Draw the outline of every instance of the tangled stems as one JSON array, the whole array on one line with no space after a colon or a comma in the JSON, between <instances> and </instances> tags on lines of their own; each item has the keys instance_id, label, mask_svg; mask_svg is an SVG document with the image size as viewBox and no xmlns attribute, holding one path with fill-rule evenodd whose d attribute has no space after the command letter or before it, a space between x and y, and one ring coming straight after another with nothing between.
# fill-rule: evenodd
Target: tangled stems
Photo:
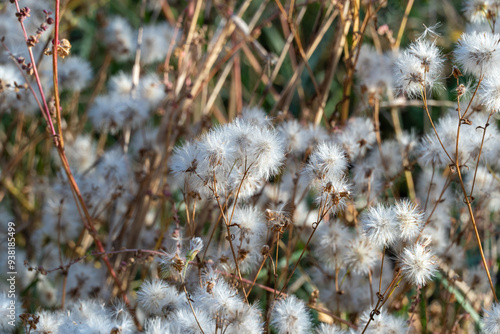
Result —
<instances>
[{"instance_id":1,"label":"tangled stems","mask_svg":"<svg viewBox=\"0 0 500 334\"><path fill-rule=\"evenodd\" d=\"M237 258L232 241L230 229L231 221L228 221L226 216L224 213L224 209L220 201L220 198L217 192L217 189L215 172L214 170L214 179L213 192L217 202L223 218L226 226L228 236L227 237L233 257L237 274L243 291L245 302L248 304L247 294L244 286L243 281L239 267ZM246 170L238 189L238 192L235 198L235 204L236 204L241 187L244 180L247 174L248 170ZM234 209L233 212L234 214ZM232 220L232 215L231 218Z\"/></svg>"},{"instance_id":2,"label":"tangled stems","mask_svg":"<svg viewBox=\"0 0 500 334\"><path fill-rule=\"evenodd\" d=\"M85 227L89 232L94 241L99 252L104 253L103 260L109 273L117 287L125 303L130 307L130 303L126 293L122 287L122 283L119 279L113 267L105 253L104 246L98 238L96 230L77 184L72 173L66 156L64 150L62 138L62 128L60 122L60 110L56 107L56 112L58 116L59 128L59 135L55 129L51 117L46 98L44 94L41 82L31 46L28 43L28 38L23 20L19 20L27 44L33 71L44 107L41 111L49 126L50 133L53 138L54 144L71 187L72 193L75 200L78 211L84 223ZM57 50L57 44L58 22L56 22L56 37L54 41L54 50ZM58 101L57 78L54 79L56 102ZM14 1L17 12L21 12L18 0ZM57 20L59 13L59 1L56 1L56 14ZM53 64L56 72L57 71L57 60ZM54 52L54 57L57 57L57 52ZM32 91L33 95L37 98L36 94ZM55 72L53 77L58 77Z\"/></svg>"},{"instance_id":3,"label":"tangled stems","mask_svg":"<svg viewBox=\"0 0 500 334\"><path fill-rule=\"evenodd\" d=\"M348 326L356 330L358 329L357 326L350 322L345 320L326 309L316 306L312 304L308 303L307 307L320 313L326 314L332 317L337 322ZM275 289L255 282L255 279L253 282L247 279L243 278L243 282L247 284L252 284L252 286L256 286L266 291L271 293L275 292ZM232 274L217 270L216 272L224 276L234 278L236 277ZM283 298L288 296L286 293L282 293Z\"/></svg>"},{"instance_id":4,"label":"tangled stems","mask_svg":"<svg viewBox=\"0 0 500 334\"><path fill-rule=\"evenodd\" d=\"M481 256L482 261L487 275L491 290L495 300L498 304L498 301L495 290L488 267L485 257L475 219L471 205L471 197L467 194L460 169L459 158L458 153L460 130L464 118L467 113L476 94L483 77L482 75L479 80L473 95L463 116L460 112L460 105L459 103L460 97L457 98L458 104L457 110L459 118L458 122L456 144L456 155L455 159L452 159L445 148L437 132L428 109L425 91L425 87L422 88L422 95L425 109L427 113L429 120L442 147L447 156L452 160L452 164L456 171L459 179L461 188L464 195L464 201L467 207L471 220ZM479 151L481 153L483 146L485 133L483 133L483 140ZM477 163L479 162L480 154L479 154ZM457 84L459 80L457 76Z\"/></svg>"},{"instance_id":5,"label":"tangled stems","mask_svg":"<svg viewBox=\"0 0 500 334\"><path fill-rule=\"evenodd\" d=\"M320 209L318 213L318 221L315 223L313 223L313 230L310 235L301 253L292 270L290 274L286 280L284 285L281 289L278 295L278 299L281 296L288 285L297 267L306 251L309 244L319 225L323 219L329 211L334 205L335 204L331 204L326 210L324 206L322 201L320 204Z\"/></svg>"},{"instance_id":6,"label":"tangled stems","mask_svg":"<svg viewBox=\"0 0 500 334\"><path fill-rule=\"evenodd\" d=\"M394 276L393 279L386 289L383 294L377 293L378 300L376 305L372 311L371 310L370 316L361 334L364 334L372 320L374 320L374 316L380 314L380 310L384 304L385 304L401 281L402 279L401 271L399 269ZM385 295L389 292L387 296Z\"/></svg>"}]
</instances>

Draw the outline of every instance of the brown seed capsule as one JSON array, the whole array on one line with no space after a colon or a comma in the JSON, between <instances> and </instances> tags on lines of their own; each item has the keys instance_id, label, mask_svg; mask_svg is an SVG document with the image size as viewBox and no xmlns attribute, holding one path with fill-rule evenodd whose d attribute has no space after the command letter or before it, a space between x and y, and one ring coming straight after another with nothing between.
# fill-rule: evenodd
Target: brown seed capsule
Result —
<instances>
[{"instance_id":1,"label":"brown seed capsule","mask_svg":"<svg viewBox=\"0 0 500 334\"><path fill-rule=\"evenodd\" d=\"M453 66L452 73L452 75L456 78L460 77L461 75L462 77L462 74L459 68L455 66Z\"/></svg>"}]
</instances>

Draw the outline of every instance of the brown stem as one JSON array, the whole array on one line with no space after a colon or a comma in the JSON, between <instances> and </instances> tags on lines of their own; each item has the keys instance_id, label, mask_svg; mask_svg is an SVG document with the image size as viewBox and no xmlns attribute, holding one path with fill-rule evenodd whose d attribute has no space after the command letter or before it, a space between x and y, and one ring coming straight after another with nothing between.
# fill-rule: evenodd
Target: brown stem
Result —
<instances>
[{"instance_id":1,"label":"brown stem","mask_svg":"<svg viewBox=\"0 0 500 334\"><path fill-rule=\"evenodd\" d=\"M249 289L247 293L247 297L248 297L253 288L253 287L256 283L256 281L266 261L268 256L266 254L263 259L259 268L259 269L255 275L254 280L253 280ZM275 290L274 288L273 293Z\"/></svg>"},{"instance_id":2,"label":"brown stem","mask_svg":"<svg viewBox=\"0 0 500 334\"><path fill-rule=\"evenodd\" d=\"M435 134L443 150L448 157L451 163L452 162L453 164L454 160L451 157L447 151L438 134L435 126L429 111L427 103L426 90L424 85L423 89L421 86L421 90L424 104L424 109L425 109L429 120L431 124Z\"/></svg>"},{"instance_id":3,"label":"brown stem","mask_svg":"<svg viewBox=\"0 0 500 334\"><path fill-rule=\"evenodd\" d=\"M185 293L186 298L188 302L194 317L199 328L202 333L203 334L205 334L198 320L190 299L188 293L184 284L183 285L183 289Z\"/></svg>"},{"instance_id":4,"label":"brown stem","mask_svg":"<svg viewBox=\"0 0 500 334\"><path fill-rule=\"evenodd\" d=\"M489 125L489 121L491 117L493 114L493 112L492 111L489 115L487 120L483 129L483 134L479 152L476 163L476 165L473 180L471 188L469 195L469 197L472 197L472 194L474 189L477 173L480 159L484 142L486 131L486 130Z\"/></svg>"},{"instance_id":5,"label":"brown stem","mask_svg":"<svg viewBox=\"0 0 500 334\"><path fill-rule=\"evenodd\" d=\"M53 70L53 84L55 103L57 125L58 127L59 143L63 149L64 147L64 142L62 130L60 103L58 85L58 62L57 64L59 42L58 38L59 32L59 26L60 0L56 0L55 7L55 20L54 24L55 26L54 35L52 56Z\"/></svg>"},{"instance_id":6,"label":"brown stem","mask_svg":"<svg viewBox=\"0 0 500 334\"><path fill-rule=\"evenodd\" d=\"M310 235L300 255L293 268L284 285L281 289L279 295L278 293L278 297L281 296L284 291L288 285L300 261L305 253L312 238L319 225L328 212L332 207L334 205L332 205L325 210L323 207L323 211L324 209L322 216L321 213L321 208L322 204L320 204L320 209L318 213L318 217L320 214L321 216L315 224L314 224L312 233Z\"/></svg>"},{"instance_id":7,"label":"brown stem","mask_svg":"<svg viewBox=\"0 0 500 334\"><path fill-rule=\"evenodd\" d=\"M224 220L226 226L227 234L227 240L228 240L233 257L235 265L236 270L238 274L238 278L239 278L244 295L245 300L248 304L247 294L245 290L245 288L243 284L243 279L240 272L237 257L235 252L234 249L231 237L230 225L230 221L228 221L226 215L225 216L223 207L220 202L220 198L217 192L217 188L215 176L215 170L214 172L214 183L213 192ZM233 212L234 214L234 209Z\"/></svg>"}]
</instances>

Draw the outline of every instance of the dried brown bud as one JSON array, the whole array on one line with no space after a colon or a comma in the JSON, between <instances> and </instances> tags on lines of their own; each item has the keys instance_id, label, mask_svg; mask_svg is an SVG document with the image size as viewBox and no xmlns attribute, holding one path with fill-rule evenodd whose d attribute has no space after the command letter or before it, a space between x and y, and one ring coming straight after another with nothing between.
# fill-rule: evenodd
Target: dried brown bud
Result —
<instances>
[{"instance_id":1,"label":"dried brown bud","mask_svg":"<svg viewBox=\"0 0 500 334\"><path fill-rule=\"evenodd\" d=\"M452 75L456 78L460 77L461 75L462 77L462 74L459 68L455 66L453 66L452 73Z\"/></svg>"},{"instance_id":2,"label":"dried brown bud","mask_svg":"<svg viewBox=\"0 0 500 334\"><path fill-rule=\"evenodd\" d=\"M39 41L39 39L34 35L30 35L27 41L28 48L29 47L34 47Z\"/></svg>"},{"instance_id":3,"label":"dried brown bud","mask_svg":"<svg viewBox=\"0 0 500 334\"><path fill-rule=\"evenodd\" d=\"M207 293L212 294L212 290L215 284L211 281L209 281L205 284L207 285L206 289Z\"/></svg>"},{"instance_id":4,"label":"dried brown bud","mask_svg":"<svg viewBox=\"0 0 500 334\"><path fill-rule=\"evenodd\" d=\"M269 255L270 249L271 248L267 245L264 245L261 249L261 254L264 256Z\"/></svg>"},{"instance_id":5,"label":"dried brown bud","mask_svg":"<svg viewBox=\"0 0 500 334\"><path fill-rule=\"evenodd\" d=\"M61 39L63 40L59 41L59 44L57 48L57 52L60 57L64 59L64 58L70 54L71 45L69 41L66 39Z\"/></svg>"}]
</instances>

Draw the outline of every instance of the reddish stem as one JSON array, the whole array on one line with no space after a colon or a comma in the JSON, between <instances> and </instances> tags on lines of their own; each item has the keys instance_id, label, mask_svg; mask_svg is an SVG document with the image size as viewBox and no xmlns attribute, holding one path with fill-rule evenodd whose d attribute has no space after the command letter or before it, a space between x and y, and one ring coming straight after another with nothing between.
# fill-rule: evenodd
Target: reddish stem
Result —
<instances>
[{"instance_id":1,"label":"reddish stem","mask_svg":"<svg viewBox=\"0 0 500 334\"><path fill-rule=\"evenodd\" d=\"M51 118L50 113L42 87L37 68L36 64L32 50L32 47L28 46L28 51L29 53L34 75L37 83L44 106L47 120L49 125L50 131L57 145L57 141L55 138L57 135ZM28 38L24 24L22 20L19 20L20 24L22 28L26 44L28 45ZM15 0L15 4L17 12L21 14L19 3L18 5L18 0ZM42 114L44 111L42 109Z\"/></svg>"}]
</instances>

